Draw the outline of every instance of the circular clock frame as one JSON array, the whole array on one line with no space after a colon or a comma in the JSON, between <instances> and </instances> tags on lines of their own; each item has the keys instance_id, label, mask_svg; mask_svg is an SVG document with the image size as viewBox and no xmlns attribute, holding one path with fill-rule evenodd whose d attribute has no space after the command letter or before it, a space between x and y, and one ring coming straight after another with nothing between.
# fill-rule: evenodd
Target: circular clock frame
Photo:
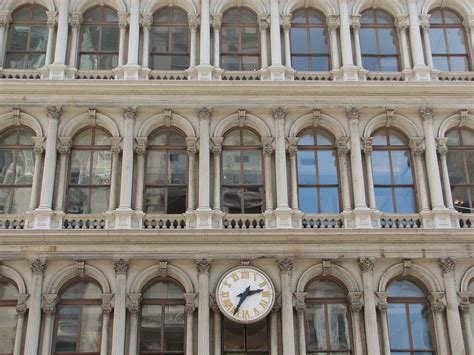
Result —
<instances>
[{"instance_id":1,"label":"circular clock frame","mask_svg":"<svg viewBox=\"0 0 474 355\"><path fill-rule=\"evenodd\" d=\"M226 270L220 278L217 284L215 295L216 302L221 312L225 317L234 322L242 324L251 324L256 323L266 318L273 308L275 301L276 294L275 293L275 288L272 280L267 273L256 267L250 266L239 266ZM240 270L252 270L262 275L268 282L269 287L271 291L272 296L269 304L266 310L260 314L257 318L248 320L243 320L232 316L224 307L219 293L221 288L222 283L233 273Z\"/></svg>"}]
</instances>

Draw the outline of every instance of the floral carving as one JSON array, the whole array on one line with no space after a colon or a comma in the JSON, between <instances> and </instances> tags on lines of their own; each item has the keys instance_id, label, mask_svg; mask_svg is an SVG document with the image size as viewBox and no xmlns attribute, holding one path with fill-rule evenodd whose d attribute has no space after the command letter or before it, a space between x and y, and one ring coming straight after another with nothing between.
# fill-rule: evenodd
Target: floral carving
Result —
<instances>
[{"instance_id":1,"label":"floral carving","mask_svg":"<svg viewBox=\"0 0 474 355\"><path fill-rule=\"evenodd\" d=\"M203 258L196 261L196 267L198 271L200 274L204 274L209 273L211 266L211 261L207 259Z\"/></svg>"},{"instance_id":2,"label":"floral carving","mask_svg":"<svg viewBox=\"0 0 474 355\"><path fill-rule=\"evenodd\" d=\"M454 272L455 268L455 259L450 257L444 257L446 258L442 258L439 260L439 264L441 267L443 272L445 273Z\"/></svg>"},{"instance_id":3,"label":"floral carving","mask_svg":"<svg viewBox=\"0 0 474 355\"><path fill-rule=\"evenodd\" d=\"M31 263L31 270L33 274L43 274L46 268L46 264L44 263L39 259L34 259Z\"/></svg>"},{"instance_id":4,"label":"floral carving","mask_svg":"<svg viewBox=\"0 0 474 355\"><path fill-rule=\"evenodd\" d=\"M129 262L128 260L120 259L114 263L114 269L117 274L127 274L129 266Z\"/></svg>"}]
</instances>

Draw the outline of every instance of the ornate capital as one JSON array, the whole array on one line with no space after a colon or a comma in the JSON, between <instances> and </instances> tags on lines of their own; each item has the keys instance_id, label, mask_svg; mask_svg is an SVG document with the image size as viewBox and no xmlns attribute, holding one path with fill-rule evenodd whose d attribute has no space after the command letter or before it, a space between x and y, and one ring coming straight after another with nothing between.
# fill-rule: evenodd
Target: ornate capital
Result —
<instances>
[{"instance_id":1,"label":"ornate capital","mask_svg":"<svg viewBox=\"0 0 474 355\"><path fill-rule=\"evenodd\" d=\"M79 29L83 21L82 13L80 12L71 12L70 14L69 21L72 28Z\"/></svg>"},{"instance_id":2,"label":"ornate capital","mask_svg":"<svg viewBox=\"0 0 474 355\"><path fill-rule=\"evenodd\" d=\"M353 29L354 30L359 31L361 27L360 21L361 17L361 15L351 15L351 25Z\"/></svg>"},{"instance_id":3,"label":"ornate capital","mask_svg":"<svg viewBox=\"0 0 474 355\"><path fill-rule=\"evenodd\" d=\"M11 18L8 10L0 10L0 27L6 27L11 22Z\"/></svg>"},{"instance_id":4,"label":"ornate capital","mask_svg":"<svg viewBox=\"0 0 474 355\"><path fill-rule=\"evenodd\" d=\"M189 137L191 138L186 138L186 142L187 150L188 154L192 155L196 154L198 150L198 146L197 144L198 138L194 137Z\"/></svg>"},{"instance_id":5,"label":"ornate capital","mask_svg":"<svg viewBox=\"0 0 474 355\"><path fill-rule=\"evenodd\" d=\"M274 138L272 137L266 137L262 139L262 144L263 152L265 156L270 156L273 154L274 150L273 144Z\"/></svg>"},{"instance_id":6,"label":"ornate capital","mask_svg":"<svg viewBox=\"0 0 474 355\"><path fill-rule=\"evenodd\" d=\"M280 120L285 120L287 116L288 112L287 108L283 107L272 108L272 113L274 118Z\"/></svg>"},{"instance_id":7,"label":"ornate capital","mask_svg":"<svg viewBox=\"0 0 474 355\"><path fill-rule=\"evenodd\" d=\"M416 137L414 137L410 139L409 145L411 149L411 150L416 156L420 156L424 153L425 149L425 147L424 138Z\"/></svg>"},{"instance_id":8,"label":"ornate capital","mask_svg":"<svg viewBox=\"0 0 474 355\"><path fill-rule=\"evenodd\" d=\"M128 23L129 13L124 12L120 12L118 13L119 25L120 29L126 29L128 25Z\"/></svg>"},{"instance_id":9,"label":"ornate capital","mask_svg":"<svg viewBox=\"0 0 474 355\"><path fill-rule=\"evenodd\" d=\"M188 15L188 19L189 29L192 31L196 31L199 26L199 15L196 13L191 13L189 14Z\"/></svg>"},{"instance_id":10,"label":"ornate capital","mask_svg":"<svg viewBox=\"0 0 474 355\"><path fill-rule=\"evenodd\" d=\"M387 300L388 296L388 292L376 292L376 294L378 298L378 306L377 306L380 312L384 313L386 312L388 308L388 304Z\"/></svg>"},{"instance_id":11,"label":"ornate capital","mask_svg":"<svg viewBox=\"0 0 474 355\"><path fill-rule=\"evenodd\" d=\"M454 272L455 268L455 258L448 257L444 257L439 259L439 264L444 274L445 273Z\"/></svg>"},{"instance_id":12,"label":"ornate capital","mask_svg":"<svg viewBox=\"0 0 474 355\"><path fill-rule=\"evenodd\" d=\"M419 16L420 20L420 25L423 30L426 31L430 29L430 24L429 20L431 16L432 15L429 14L425 15L421 15Z\"/></svg>"},{"instance_id":13,"label":"ornate capital","mask_svg":"<svg viewBox=\"0 0 474 355\"><path fill-rule=\"evenodd\" d=\"M445 308L444 297L444 292L432 292L428 295L428 299L434 312L438 313L443 312Z\"/></svg>"},{"instance_id":14,"label":"ornate capital","mask_svg":"<svg viewBox=\"0 0 474 355\"><path fill-rule=\"evenodd\" d=\"M72 147L72 144L73 142L71 137L58 137L58 147L57 147L59 154L64 155L65 155L69 154Z\"/></svg>"},{"instance_id":15,"label":"ornate capital","mask_svg":"<svg viewBox=\"0 0 474 355\"><path fill-rule=\"evenodd\" d=\"M339 16L328 16L326 22L329 29L330 30L337 30L337 29L339 26Z\"/></svg>"},{"instance_id":16,"label":"ornate capital","mask_svg":"<svg viewBox=\"0 0 474 355\"><path fill-rule=\"evenodd\" d=\"M186 293L184 294L185 300L185 311L187 315L191 315L195 312L196 308L195 300L197 295L196 293ZM213 305L213 296L216 297L213 295L211 295L211 308ZM215 303L215 298L214 301Z\"/></svg>"},{"instance_id":17,"label":"ornate capital","mask_svg":"<svg viewBox=\"0 0 474 355\"><path fill-rule=\"evenodd\" d=\"M447 141L448 143L448 138L444 137L439 137L441 138L436 138L437 143L437 147L438 153L442 156L446 156L448 152Z\"/></svg>"},{"instance_id":18,"label":"ornate capital","mask_svg":"<svg viewBox=\"0 0 474 355\"><path fill-rule=\"evenodd\" d=\"M57 18L58 12L54 11L46 11L47 17L47 25L49 28L54 27L56 26L57 22Z\"/></svg>"},{"instance_id":19,"label":"ornate capital","mask_svg":"<svg viewBox=\"0 0 474 355\"><path fill-rule=\"evenodd\" d=\"M44 151L44 146L43 146L45 139L45 137L39 136L37 137L33 137L34 144L33 151L35 155L39 155L40 157Z\"/></svg>"},{"instance_id":20,"label":"ornate capital","mask_svg":"<svg viewBox=\"0 0 474 355\"><path fill-rule=\"evenodd\" d=\"M349 138L347 137L341 137L336 140L336 148L339 155L340 156L346 156L349 152Z\"/></svg>"},{"instance_id":21,"label":"ornate capital","mask_svg":"<svg viewBox=\"0 0 474 355\"><path fill-rule=\"evenodd\" d=\"M278 313L280 311L281 307L281 293L276 293L275 296L275 301L272 309L272 313Z\"/></svg>"},{"instance_id":22,"label":"ornate capital","mask_svg":"<svg viewBox=\"0 0 474 355\"><path fill-rule=\"evenodd\" d=\"M365 154L371 154L373 150L373 137L365 137L363 138L362 139L362 149Z\"/></svg>"},{"instance_id":23,"label":"ornate capital","mask_svg":"<svg viewBox=\"0 0 474 355\"><path fill-rule=\"evenodd\" d=\"M135 153L138 155L145 155L146 153L147 148L148 144L148 138L146 137L136 137L135 140L136 144L135 149Z\"/></svg>"},{"instance_id":24,"label":"ornate capital","mask_svg":"<svg viewBox=\"0 0 474 355\"><path fill-rule=\"evenodd\" d=\"M58 298L57 294L44 294L42 300L42 307L43 311L47 316L51 316L54 314L58 300Z\"/></svg>"},{"instance_id":25,"label":"ornate capital","mask_svg":"<svg viewBox=\"0 0 474 355\"><path fill-rule=\"evenodd\" d=\"M26 313L28 309L27 304L26 302L29 296L28 294L19 294L17 298L16 312L18 317L21 318L25 317Z\"/></svg>"},{"instance_id":26,"label":"ornate capital","mask_svg":"<svg viewBox=\"0 0 474 355\"><path fill-rule=\"evenodd\" d=\"M357 107L348 107L350 108L346 108L346 114L348 118L352 121L358 121L360 118L360 109Z\"/></svg>"},{"instance_id":27,"label":"ornate capital","mask_svg":"<svg viewBox=\"0 0 474 355\"><path fill-rule=\"evenodd\" d=\"M365 257L363 258L359 258L359 266L362 273L373 271L373 270L375 263L375 259L373 258Z\"/></svg>"},{"instance_id":28,"label":"ornate capital","mask_svg":"<svg viewBox=\"0 0 474 355\"><path fill-rule=\"evenodd\" d=\"M38 258L31 261L30 267L33 274L38 274L43 275L44 272L46 268L46 263L45 263Z\"/></svg>"},{"instance_id":29,"label":"ornate capital","mask_svg":"<svg viewBox=\"0 0 474 355\"><path fill-rule=\"evenodd\" d=\"M128 294L128 303L127 308L129 312L133 315L137 315L140 311L141 295L142 294Z\"/></svg>"},{"instance_id":30,"label":"ornate capital","mask_svg":"<svg viewBox=\"0 0 474 355\"><path fill-rule=\"evenodd\" d=\"M283 28L285 31L289 31L291 28L292 15L290 14L286 14L288 15L283 15L281 19L281 24Z\"/></svg>"},{"instance_id":31,"label":"ornate capital","mask_svg":"<svg viewBox=\"0 0 474 355\"><path fill-rule=\"evenodd\" d=\"M112 153L119 154L121 150L121 142L122 138L120 137L112 137L111 140L111 149Z\"/></svg>"},{"instance_id":32,"label":"ornate capital","mask_svg":"<svg viewBox=\"0 0 474 355\"><path fill-rule=\"evenodd\" d=\"M266 31L268 29L269 25L269 21L267 17L265 16L259 16L258 21L259 31Z\"/></svg>"},{"instance_id":33,"label":"ornate capital","mask_svg":"<svg viewBox=\"0 0 474 355\"><path fill-rule=\"evenodd\" d=\"M62 106L58 106L50 105L51 106L47 106L47 117L54 120L59 121L63 113L63 111Z\"/></svg>"},{"instance_id":34,"label":"ornate capital","mask_svg":"<svg viewBox=\"0 0 474 355\"><path fill-rule=\"evenodd\" d=\"M467 30L474 30L474 15L468 15L464 22L463 23Z\"/></svg>"},{"instance_id":35,"label":"ornate capital","mask_svg":"<svg viewBox=\"0 0 474 355\"><path fill-rule=\"evenodd\" d=\"M305 302L305 299L307 295L306 291L305 293L295 293L293 294L295 298L295 303L294 307L298 314L304 313L305 310L307 306Z\"/></svg>"},{"instance_id":36,"label":"ornate capital","mask_svg":"<svg viewBox=\"0 0 474 355\"><path fill-rule=\"evenodd\" d=\"M209 107L203 107L199 109L198 109L197 113L200 120L208 120L211 118L212 114L212 109Z\"/></svg>"},{"instance_id":37,"label":"ornate capital","mask_svg":"<svg viewBox=\"0 0 474 355\"><path fill-rule=\"evenodd\" d=\"M196 267L198 271L199 274L209 274L209 273L211 266L211 261L207 259L203 258L204 259L200 259L196 260Z\"/></svg>"},{"instance_id":38,"label":"ornate capital","mask_svg":"<svg viewBox=\"0 0 474 355\"><path fill-rule=\"evenodd\" d=\"M458 295L460 299L459 309L461 313L465 314L469 314L470 312L471 305L470 301L471 293L469 292L458 292Z\"/></svg>"},{"instance_id":39,"label":"ornate capital","mask_svg":"<svg viewBox=\"0 0 474 355\"><path fill-rule=\"evenodd\" d=\"M297 137L289 137L287 138L288 144L288 152L290 155L291 156L295 156L298 150L298 144L299 138Z\"/></svg>"},{"instance_id":40,"label":"ornate capital","mask_svg":"<svg viewBox=\"0 0 474 355\"><path fill-rule=\"evenodd\" d=\"M360 313L363 307L362 299L363 295L363 292L349 292L347 298L350 304L349 309L350 309L352 313Z\"/></svg>"},{"instance_id":41,"label":"ornate capital","mask_svg":"<svg viewBox=\"0 0 474 355\"><path fill-rule=\"evenodd\" d=\"M153 14L151 13L146 13L142 14L140 21L143 28L145 28L149 30L151 28L153 21Z\"/></svg>"},{"instance_id":42,"label":"ornate capital","mask_svg":"<svg viewBox=\"0 0 474 355\"><path fill-rule=\"evenodd\" d=\"M220 310L217 303L215 294L214 293L210 293L210 307L214 313L215 313L219 314Z\"/></svg>"},{"instance_id":43,"label":"ornate capital","mask_svg":"<svg viewBox=\"0 0 474 355\"><path fill-rule=\"evenodd\" d=\"M129 261L122 258L114 262L114 269L117 275L118 274L127 274L129 266Z\"/></svg>"},{"instance_id":44,"label":"ornate capital","mask_svg":"<svg viewBox=\"0 0 474 355\"><path fill-rule=\"evenodd\" d=\"M221 29L222 23L222 13L217 13L213 15L212 16L212 25L215 31L219 31Z\"/></svg>"},{"instance_id":45,"label":"ornate capital","mask_svg":"<svg viewBox=\"0 0 474 355\"><path fill-rule=\"evenodd\" d=\"M108 315L112 312L113 308L112 300L113 298L113 294L103 294L101 295L102 301L101 308L103 313Z\"/></svg>"},{"instance_id":46,"label":"ornate capital","mask_svg":"<svg viewBox=\"0 0 474 355\"><path fill-rule=\"evenodd\" d=\"M211 139L212 143L212 147L211 149L214 156L220 156L222 152L222 143L224 138L222 137L212 137Z\"/></svg>"},{"instance_id":47,"label":"ornate capital","mask_svg":"<svg viewBox=\"0 0 474 355\"><path fill-rule=\"evenodd\" d=\"M293 260L287 257L279 258L277 262L281 273L291 273L291 272L293 268Z\"/></svg>"},{"instance_id":48,"label":"ornate capital","mask_svg":"<svg viewBox=\"0 0 474 355\"><path fill-rule=\"evenodd\" d=\"M403 16L398 16L396 20L396 24L397 28L401 31L406 31L409 25L409 17L405 15L401 15Z\"/></svg>"},{"instance_id":49,"label":"ornate capital","mask_svg":"<svg viewBox=\"0 0 474 355\"><path fill-rule=\"evenodd\" d=\"M130 120L135 121L138 108L136 107L138 106L128 106L123 108L123 116L125 120Z\"/></svg>"},{"instance_id":50,"label":"ornate capital","mask_svg":"<svg viewBox=\"0 0 474 355\"><path fill-rule=\"evenodd\" d=\"M433 120L434 116L434 112L433 109L429 108L424 108L420 110L420 114L424 122L425 121L429 121Z\"/></svg>"}]
</instances>

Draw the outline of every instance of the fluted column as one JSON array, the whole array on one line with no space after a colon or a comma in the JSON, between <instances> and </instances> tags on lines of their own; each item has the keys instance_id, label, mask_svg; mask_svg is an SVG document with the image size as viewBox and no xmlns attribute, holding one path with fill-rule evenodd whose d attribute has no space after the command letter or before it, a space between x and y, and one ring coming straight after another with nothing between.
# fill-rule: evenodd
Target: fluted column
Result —
<instances>
[{"instance_id":1,"label":"fluted column","mask_svg":"<svg viewBox=\"0 0 474 355\"><path fill-rule=\"evenodd\" d=\"M380 322L381 327L382 339L382 355L391 355L390 344L390 339L387 314L388 306L387 300L388 296L388 292L377 292L378 302L378 306Z\"/></svg>"},{"instance_id":2,"label":"fluted column","mask_svg":"<svg viewBox=\"0 0 474 355\"><path fill-rule=\"evenodd\" d=\"M295 211L299 210L298 197L298 191L297 168L297 154L298 148L297 146L299 138L297 137L288 137L288 151L290 162L290 177L291 183L290 187L291 201L291 208Z\"/></svg>"},{"instance_id":3,"label":"fluted column","mask_svg":"<svg viewBox=\"0 0 474 355\"><path fill-rule=\"evenodd\" d=\"M398 16L397 18L396 25L398 29L399 39L400 37L400 50L402 58L403 70L411 70L410 60L410 56L408 44L406 31L408 27L408 16Z\"/></svg>"},{"instance_id":4,"label":"fluted column","mask_svg":"<svg viewBox=\"0 0 474 355\"><path fill-rule=\"evenodd\" d=\"M45 58L45 66L47 66L51 64L53 59L54 51L54 41L55 31L57 23L57 14L59 14L55 11L46 11L48 19L47 21L48 31L48 36L46 53Z\"/></svg>"},{"instance_id":5,"label":"fluted column","mask_svg":"<svg viewBox=\"0 0 474 355\"><path fill-rule=\"evenodd\" d=\"M142 57L142 68L147 69L149 68L150 50L150 39L151 35L150 34L151 28L153 21L153 14L151 13L144 13L146 14L142 14L141 22L143 34Z\"/></svg>"},{"instance_id":6,"label":"fluted column","mask_svg":"<svg viewBox=\"0 0 474 355\"><path fill-rule=\"evenodd\" d=\"M429 67L434 68L433 58L432 57L431 44L429 36L430 23L429 20L431 14L428 14L420 16L422 33L423 37L424 49L425 49L424 54L425 54L426 62Z\"/></svg>"},{"instance_id":7,"label":"fluted column","mask_svg":"<svg viewBox=\"0 0 474 355\"><path fill-rule=\"evenodd\" d=\"M195 158L197 151L197 138L192 137L190 138L186 138L187 151L188 155L188 192L187 211L193 211L195 207L194 199L195 191L194 193L195 169Z\"/></svg>"},{"instance_id":8,"label":"fluted column","mask_svg":"<svg viewBox=\"0 0 474 355\"><path fill-rule=\"evenodd\" d=\"M60 0L58 19L58 23L56 39L56 45L54 59L54 64L60 64L64 66L66 65L66 56L68 40L69 28L69 0Z\"/></svg>"},{"instance_id":9,"label":"fluted column","mask_svg":"<svg viewBox=\"0 0 474 355\"><path fill-rule=\"evenodd\" d=\"M434 318L434 325L436 337L437 345L437 353L442 354L448 354L448 347L446 342L445 325L443 318L443 314L445 309L445 305L443 300L444 296L444 292L432 292L428 295L428 299L430 303Z\"/></svg>"},{"instance_id":10,"label":"fluted column","mask_svg":"<svg viewBox=\"0 0 474 355\"><path fill-rule=\"evenodd\" d=\"M282 339L283 348L282 351L282 355L291 355L295 354L294 324L293 311L293 296L291 290L291 275L293 267L293 260L286 258L278 259L278 265L280 270L281 292L281 306L282 328L282 332L285 336Z\"/></svg>"},{"instance_id":11,"label":"fluted column","mask_svg":"<svg viewBox=\"0 0 474 355\"><path fill-rule=\"evenodd\" d=\"M138 320L140 312L141 294L128 294L128 303L127 308L129 312L130 330L129 346L128 355L136 355L138 350Z\"/></svg>"},{"instance_id":12,"label":"fluted column","mask_svg":"<svg viewBox=\"0 0 474 355\"><path fill-rule=\"evenodd\" d=\"M368 258L359 258L359 264L362 275L362 279L364 290L364 313L365 333L371 336L367 336L367 353L375 355L380 353L380 347L378 335L377 318L375 301L374 292L373 277L374 259Z\"/></svg>"},{"instance_id":13,"label":"fluted column","mask_svg":"<svg viewBox=\"0 0 474 355\"><path fill-rule=\"evenodd\" d=\"M109 202L108 211L113 211L117 206L117 191L119 187L118 185L119 167L119 160L121 149L121 137L113 137L111 140L112 164L111 169L111 181L109 198Z\"/></svg>"},{"instance_id":14,"label":"fluted column","mask_svg":"<svg viewBox=\"0 0 474 355\"><path fill-rule=\"evenodd\" d=\"M119 52L118 63L118 67L122 67L124 64L126 34L126 32L128 25L128 13L120 12L118 13L119 19L119 28L120 32L119 39Z\"/></svg>"},{"instance_id":15,"label":"fluted column","mask_svg":"<svg viewBox=\"0 0 474 355\"><path fill-rule=\"evenodd\" d=\"M148 137L135 137L136 144L135 148L136 160L136 179L135 202L135 210L139 211L143 211L143 202L145 179L145 160L147 149L148 141Z\"/></svg>"},{"instance_id":16,"label":"fluted column","mask_svg":"<svg viewBox=\"0 0 474 355\"><path fill-rule=\"evenodd\" d=\"M363 293L361 292L349 292L348 296L349 304L349 309L351 313L352 323L352 333L353 338L354 350L353 355L363 355L362 348L362 337L360 329L361 328L360 321L360 314L363 308L361 300ZM373 336L371 334L367 336Z\"/></svg>"},{"instance_id":17,"label":"fluted column","mask_svg":"<svg viewBox=\"0 0 474 355\"><path fill-rule=\"evenodd\" d=\"M222 351L222 347L221 336L222 338L221 329L222 325L221 324L221 313L216 301L215 296L214 294L211 294L211 307L213 315L213 321L214 325L213 334L214 341L213 348L214 350L213 355L221 355Z\"/></svg>"},{"instance_id":18,"label":"fluted column","mask_svg":"<svg viewBox=\"0 0 474 355\"><path fill-rule=\"evenodd\" d=\"M11 20L10 15L8 10L0 10L0 68L3 68L4 64L5 51L6 41L5 42L6 37L5 34L7 31L8 26Z\"/></svg>"},{"instance_id":19,"label":"fluted column","mask_svg":"<svg viewBox=\"0 0 474 355\"><path fill-rule=\"evenodd\" d=\"M351 25L354 38L354 49L356 62L356 66L360 68L363 68L361 52L360 41L360 30L361 26L360 21L361 15L351 15Z\"/></svg>"},{"instance_id":20,"label":"fluted column","mask_svg":"<svg viewBox=\"0 0 474 355\"><path fill-rule=\"evenodd\" d=\"M458 292L459 297L461 300L459 308L461 315L462 324L464 331L464 336L466 348L466 355L474 355L474 346L473 331L471 323L471 311L470 313L471 308L470 297L472 297L471 292Z\"/></svg>"},{"instance_id":21,"label":"fluted column","mask_svg":"<svg viewBox=\"0 0 474 355\"><path fill-rule=\"evenodd\" d=\"M336 140L336 145L339 163L340 178L342 199L342 210L345 212L350 212L352 208L351 205L350 187L350 183L348 178L349 174L347 156L349 152L349 138L345 137L341 137Z\"/></svg>"},{"instance_id":22,"label":"fluted column","mask_svg":"<svg viewBox=\"0 0 474 355\"><path fill-rule=\"evenodd\" d=\"M21 355L22 345L23 339L24 327L25 317L28 309L26 302L29 296L28 294L19 294L17 298L16 313L17 311L17 319L15 339L13 355Z\"/></svg>"},{"instance_id":23,"label":"fluted column","mask_svg":"<svg viewBox=\"0 0 474 355\"><path fill-rule=\"evenodd\" d=\"M199 205L198 209L205 210L210 210L210 181L204 177L209 176L210 168L210 157L209 142L210 138L209 131L210 120L212 112L209 108L203 107L198 111L199 125L199 152L200 150L199 159Z\"/></svg>"},{"instance_id":24,"label":"fluted column","mask_svg":"<svg viewBox=\"0 0 474 355\"><path fill-rule=\"evenodd\" d=\"M223 137L213 137L212 140L213 145L212 148L213 157L214 165L214 181L213 202L213 207L215 211L220 211L221 209L221 161L222 147Z\"/></svg>"},{"instance_id":25,"label":"fluted column","mask_svg":"<svg viewBox=\"0 0 474 355\"><path fill-rule=\"evenodd\" d=\"M287 15L283 15L282 20L282 25L284 37L285 59L285 65L287 69L292 69L291 48L290 38L291 24L291 20L292 16L293 15L289 14Z\"/></svg>"},{"instance_id":26,"label":"fluted column","mask_svg":"<svg viewBox=\"0 0 474 355\"><path fill-rule=\"evenodd\" d=\"M305 298L308 293L295 293L294 295L296 299L295 309L297 314L298 324L298 331L299 355L306 355L306 347L305 324L305 311L307 306L305 302Z\"/></svg>"},{"instance_id":27,"label":"fluted column","mask_svg":"<svg viewBox=\"0 0 474 355\"><path fill-rule=\"evenodd\" d=\"M56 311L56 307L58 300L58 294L44 294L43 297L43 301L42 308L45 315L45 319L43 327L43 333L42 350L41 355L50 355L51 353L53 330L53 324L54 316Z\"/></svg>"},{"instance_id":28,"label":"fluted column","mask_svg":"<svg viewBox=\"0 0 474 355\"><path fill-rule=\"evenodd\" d=\"M264 166L265 172L264 176L265 180L265 204L266 212L270 212L274 210L273 191L273 187L272 180L273 176L272 163L272 158L274 150L273 143L274 138L270 137L262 138L262 144L264 160Z\"/></svg>"},{"instance_id":29,"label":"fluted column","mask_svg":"<svg viewBox=\"0 0 474 355\"><path fill-rule=\"evenodd\" d=\"M39 259L36 259L31 262L32 279L30 285L31 290L27 326L24 350L24 355L37 355L39 342L41 322L42 287L43 283L44 272L46 268L46 264Z\"/></svg>"},{"instance_id":30,"label":"fluted column","mask_svg":"<svg viewBox=\"0 0 474 355\"><path fill-rule=\"evenodd\" d=\"M134 127L137 111L137 107L130 106L123 109L124 124L123 143L122 166L121 179L120 202L119 210L130 210L131 208L132 191L133 181L134 149Z\"/></svg>"},{"instance_id":31,"label":"fluted column","mask_svg":"<svg viewBox=\"0 0 474 355\"><path fill-rule=\"evenodd\" d=\"M446 206L451 210L454 210L454 206L450 182L449 171L447 161L448 148L447 145L448 138L443 137L441 138L437 138L437 149L439 156L439 163L441 168L443 187L444 194Z\"/></svg>"},{"instance_id":32,"label":"fluted column","mask_svg":"<svg viewBox=\"0 0 474 355\"><path fill-rule=\"evenodd\" d=\"M351 108L347 110L347 115L349 120L350 140L350 150L352 174L352 179L355 209L366 209L367 207L365 195L365 191L363 169L360 168L363 166L362 161L359 127L360 111L356 108Z\"/></svg>"},{"instance_id":33,"label":"fluted column","mask_svg":"<svg viewBox=\"0 0 474 355\"><path fill-rule=\"evenodd\" d=\"M331 57L331 70L336 70L340 69L339 53L338 42L337 30L339 26L339 20L338 16L327 16L327 25L329 34L329 38Z\"/></svg>"},{"instance_id":34,"label":"fluted column","mask_svg":"<svg viewBox=\"0 0 474 355\"><path fill-rule=\"evenodd\" d=\"M456 283L454 278L455 262L454 258L447 257L439 259L439 264L442 270L444 282L447 305L446 310L447 322L447 326L449 337L450 346L452 354L465 354L465 350L461 323L458 306L459 306L457 293L456 290Z\"/></svg>"},{"instance_id":35,"label":"fluted column","mask_svg":"<svg viewBox=\"0 0 474 355\"><path fill-rule=\"evenodd\" d=\"M214 47L213 63L215 68L220 68L220 39L221 33L222 19L222 15L223 14L219 13L213 15L212 20L213 31Z\"/></svg>"},{"instance_id":36,"label":"fluted column","mask_svg":"<svg viewBox=\"0 0 474 355\"><path fill-rule=\"evenodd\" d=\"M268 27L269 27L267 18L264 16L260 17L259 16L258 22L260 34L261 48L261 69L266 69L268 66L268 54L267 33Z\"/></svg>"},{"instance_id":37,"label":"fluted column","mask_svg":"<svg viewBox=\"0 0 474 355\"><path fill-rule=\"evenodd\" d=\"M67 183L67 175L68 169L67 164L72 145L72 137L59 137L58 151L60 158L59 167L59 171L58 184L56 193L55 206L54 206L56 211L64 211L64 206L65 194Z\"/></svg>"},{"instance_id":38,"label":"fluted column","mask_svg":"<svg viewBox=\"0 0 474 355\"><path fill-rule=\"evenodd\" d=\"M201 259L196 261L196 265L198 272L198 293L199 297L198 308L198 355L210 355L210 344L209 340L210 330L210 326L209 291L209 274L211 266L210 260L205 259Z\"/></svg>"},{"instance_id":39,"label":"fluted column","mask_svg":"<svg viewBox=\"0 0 474 355\"><path fill-rule=\"evenodd\" d=\"M35 157L34 168L34 172L32 186L30 202L30 209L32 211L38 207L38 202L40 190L41 182L41 173L43 158L43 154L44 150L43 145L45 138L43 137L33 137L34 143L33 151Z\"/></svg>"},{"instance_id":40,"label":"fluted column","mask_svg":"<svg viewBox=\"0 0 474 355\"><path fill-rule=\"evenodd\" d=\"M197 64L196 55L197 57L197 30L199 25L199 21L198 14L196 13L190 13L192 14L188 14L188 21L190 32L190 68L195 68Z\"/></svg>"},{"instance_id":41,"label":"fluted column","mask_svg":"<svg viewBox=\"0 0 474 355\"><path fill-rule=\"evenodd\" d=\"M416 182L419 198L420 196L420 210L426 212L430 210L425 180L425 176L423 163L423 159L422 157L425 149L424 140L423 138L412 138L409 143L411 150L412 155L415 165L415 170Z\"/></svg>"},{"instance_id":42,"label":"fluted column","mask_svg":"<svg viewBox=\"0 0 474 355\"><path fill-rule=\"evenodd\" d=\"M109 331L110 314L111 314L113 308L112 303L113 294L102 294L102 306L101 304L102 312L102 321L101 340L100 355L108 355Z\"/></svg>"},{"instance_id":43,"label":"fluted column","mask_svg":"<svg viewBox=\"0 0 474 355\"><path fill-rule=\"evenodd\" d=\"M288 112L286 108L279 107L272 110L276 129L275 148L275 160L276 176L277 198L277 209L288 209L288 182L287 178L286 155L286 150L285 148L286 144L284 127Z\"/></svg>"},{"instance_id":44,"label":"fluted column","mask_svg":"<svg viewBox=\"0 0 474 355\"><path fill-rule=\"evenodd\" d=\"M185 302L186 325L186 355L193 355L193 325L194 315L196 308L195 303L196 293L185 293L184 295L186 303ZM215 352L214 355L218 355Z\"/></svg>"},{"instance_id":45,"label":"fluted column","mask_svg":"<svg viewBox=\"0 0 474 355\"><path fill-rule=\"evenodd\" d=\"M69 54L68 67L71 68L77 68L78 66L77 61L77 57L79 45L79 37L81 25L83 20L81 12L72 12L70 16L71 36L71 41Z\"/></svg>"},{"instance_id":46,"label":"fluted column","mask_svg":"<svg viewBox=\"0 0 474 355\"><path fill-rule=\"evenodd\" d=\"M129 262L123 259L119 259L114 263L115 275L115 281L116 289L115 287L114 308L113 326L112 349L112 354L117 355L124 355L125 351L126 307L126 291L127 275L129 266Z\"/></svg>"}]
</instances>

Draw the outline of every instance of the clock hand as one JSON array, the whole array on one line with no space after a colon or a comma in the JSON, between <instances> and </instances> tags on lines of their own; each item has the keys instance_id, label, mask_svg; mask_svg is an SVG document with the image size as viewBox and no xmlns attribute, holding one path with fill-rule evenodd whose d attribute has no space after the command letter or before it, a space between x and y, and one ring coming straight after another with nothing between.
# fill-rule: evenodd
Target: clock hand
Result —
<instances>
[{"instance_id":1,"label":"clock hand","mask_svg":"<svg viewBox=\"0 0 474 355\"><path fill-rule=\"evenodd\" d=\"M249 290L248 294L249 296L252 295L257 294L263 292L263 289L259 289L255 290Z\"/></svg>"},{"instance_id":2,"label":"clock hand","mask_svg":"<svg viewBox=\"0 0 474 355\"><path fill-rule=\"evenodd\" d=\"M240 299L240 300L233 313L233 315L237 314L238 310L239 312L240 307L248 296L249 296L250 288L250 286L248 286L245 291L237 295Z\"/></svg>"}]
</instances>

